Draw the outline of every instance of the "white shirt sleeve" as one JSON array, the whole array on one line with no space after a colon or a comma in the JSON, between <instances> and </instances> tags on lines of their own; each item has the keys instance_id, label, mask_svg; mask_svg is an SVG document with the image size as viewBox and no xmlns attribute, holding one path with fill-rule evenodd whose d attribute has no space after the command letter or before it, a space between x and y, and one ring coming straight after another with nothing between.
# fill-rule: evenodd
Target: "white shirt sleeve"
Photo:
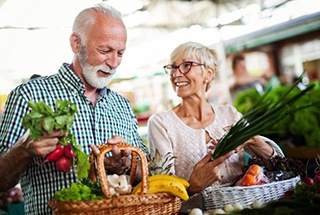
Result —
<instances>
[{"instance_id":1,"label":"white shirt sleeve","mask_svg":"<svg viewBox=\"0 0 320 215\"><path fill-rule=\"evenodd\" d=\"M166 155L168 153L172 153L173 155L173 150L170 141L169 142L170 139L167 134L168 134L163 125L163 121L161 119L158 114L154 114L149 118L147 128L148 126L148 134L153 133L151 134L153 135L148 135L148 140L150 156L153 157L155 156L155 150L158 149L158 150L162 156ZM174 158L172 162L173 164L170 173L175 174L174 165Z\"/></svg>"}]
</instances>

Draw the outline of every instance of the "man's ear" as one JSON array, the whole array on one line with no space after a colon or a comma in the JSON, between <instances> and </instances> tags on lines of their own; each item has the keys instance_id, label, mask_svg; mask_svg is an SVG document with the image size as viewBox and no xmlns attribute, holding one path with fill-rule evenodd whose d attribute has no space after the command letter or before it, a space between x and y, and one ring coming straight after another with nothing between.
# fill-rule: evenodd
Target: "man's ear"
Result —
<instances>
[{"instance_id":1,"label":"man's ear","mask_svg":"<svg viewBox=\"0 0 320 215\"><path fill-rule=\"evenodd\" d=\"M81 41L81 39L79 35L73 32L70 37L70 44L72 49L74 53L78 53L80 49Z\"/></svg>"}]
</instances>

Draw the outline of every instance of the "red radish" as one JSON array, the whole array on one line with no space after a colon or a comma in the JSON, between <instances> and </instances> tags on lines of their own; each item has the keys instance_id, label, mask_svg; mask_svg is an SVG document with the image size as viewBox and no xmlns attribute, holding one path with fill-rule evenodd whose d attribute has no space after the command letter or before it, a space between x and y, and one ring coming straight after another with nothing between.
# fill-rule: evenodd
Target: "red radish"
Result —
<instances>
[{"instance_id":1,"label":"red radish","mask_svg":"<svg viewBox=\"0 0 320 215\"><path fill-rule=\"evenodd\" d=\"M289 197L293 195L294 194L294 190L289 190L285 192L284 197Z\"/></svg>"},{"instance_id":2,"label":"red radish","mask_svg":"<svg viewBox=\"0 0 320 215\"><path fill-rule=\"evenodd\" d=\"M62 145L57 145L54 151L53 151L46 156L44 163L47 162L52 162L57 160L63 155L64 149Z\"/></svg>"},{"instance_id":3,"label":"red radish","mask_svg":"<svg viewBox=\"0 0 320 215\"><path fill-rule=\"evenodd\" d=\"M302 180L307 186L311 187L313 184L313 179L309 177L307 177Z\"/></svg>"},{"instance_id":4,"label":"red radish","mask_svg":"<svg viewBox=\"0 0 320 215\"><path fill-rule=\"evenodd\" d=\"M55 163L58 170L62 172L68 173L70 169L70 159L63 155L62 157L58 159Z\"/></svg>"},{"instance_id":5,"label":"red radish","mask_svg":"<svg viewBox=\"0 0 320 215\"><path fill-rule=\"evenodd\" d=\"M74 158L75 156L75 155L72 150L72 146L71 145L68 145L64 146L64 155L69 158Z\"/></svg>"},{"instance_id":6,"label":"red radish","mask_svg":"<svg viewBox=\"0 0 320 215\"><path fill-rule=\"evenodd\" d=\"M313 178L313 182L319 184L320 184L320 176L318 175L317 175Z\"/></svg>"}]
</instances>

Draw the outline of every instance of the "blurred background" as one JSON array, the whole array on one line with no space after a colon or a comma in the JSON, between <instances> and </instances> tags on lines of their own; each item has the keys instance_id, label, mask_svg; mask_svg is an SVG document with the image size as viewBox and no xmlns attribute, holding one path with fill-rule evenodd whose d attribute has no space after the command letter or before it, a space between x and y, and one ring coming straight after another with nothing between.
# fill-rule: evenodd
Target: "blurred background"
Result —
<instances>
[{"instance_id":1,"label":"blurred background","mask_svg":"<svg viewBox=\"0 0 320 215\"><path fill-rule=\"evenodd\" d=\"M84 8L100 3L110 4L123 13L125 23L128 28L128 38L127 49L124 55L122 63L112 81L112 88L129 99L138 119L140 129L143 134L148 117L153 113L165 110L175 104L178 100L173 91L168 77L163 70L163 65L167 64L169 55L176 46L184 42L191 41L199 42L217 49L222 62L220 72L207 94L208 101L215 103L234 103L236 99L230 90L231 81L234 77L231 64L233 58L237 53L245 56L245 65L249 76L260 76L269 75L276 77L280 85L290 84L307 68L306 81L318 80L320 76L320 0L172 0L107 0L103 1L93 0L0 0L0 115L3 108L7 95L14 87L30 78L32 74L49 75L56 73L63 62L70 63L73 55L69 45L69 38L74 18Z\"/></svg>"}]
</instances>

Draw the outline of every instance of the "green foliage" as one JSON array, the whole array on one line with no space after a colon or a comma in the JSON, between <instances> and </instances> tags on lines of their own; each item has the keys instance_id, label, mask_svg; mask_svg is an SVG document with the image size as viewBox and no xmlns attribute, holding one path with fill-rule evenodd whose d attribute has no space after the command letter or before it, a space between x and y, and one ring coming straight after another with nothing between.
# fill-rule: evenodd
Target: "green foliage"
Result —
<instances>
[{"instance_id":1,"label":"green foliage","mask_svg":"<svg viewBox=\"0 0 320 215\"><path fill-rule=\"evenodd\" d=\"M302 182L302 183L297 184L294 190L294 192L291 198L293 199L300 200L304 202L308 202L312 204L313 203L317 203L317 200L319 200L320 196L319 189L320 188L320 184L315 182L310 186L305 183ZM316 202L313 201L315 201L316 199Z\"/></svg>"},{"instance_id":2,"label":"green foliage","mask_svg":"<svg viewBox=\"0 0 320 215\"><path fill-rule=\"evenodd\" d=\"M258 102L261 96L260 95L256 89L252 88L249 89L239 93L236 100L234 101L234 105L240 113L247 113L252 108L254 104Z\"/></svg>"},{"instance_id":3,"label":"green foliage","mask_svg":"<svg viewBox=\"0 0 320 215\"><path fill-rule=\"evenodd\" d=\"M277 134L280 138L297 137L303 137L305 140L307 146L320 146L320 140L319 136L320 130L320 117L319 113L320 93L320 81L309 83L315 87L299 99L293 106L297 111L292 112L286 116L281 119L276 123L272 126L264 130L261 134L268 136L268 134ZM248 90L241 93L235 102L234 105L241 113L245 114L250 111L261 97L258 93L253 93L252 90ZM281 97L291 86L285 85L287 86L280 86L271 90L267 95L265 99L271 101L269 108L278 101ZM287 100L292 98L300 91L298 88L294 88L286 97L283 103L287 102ZM311 106L307 108L303 108L308 105Z\"/></svg>"}]
</instances>

